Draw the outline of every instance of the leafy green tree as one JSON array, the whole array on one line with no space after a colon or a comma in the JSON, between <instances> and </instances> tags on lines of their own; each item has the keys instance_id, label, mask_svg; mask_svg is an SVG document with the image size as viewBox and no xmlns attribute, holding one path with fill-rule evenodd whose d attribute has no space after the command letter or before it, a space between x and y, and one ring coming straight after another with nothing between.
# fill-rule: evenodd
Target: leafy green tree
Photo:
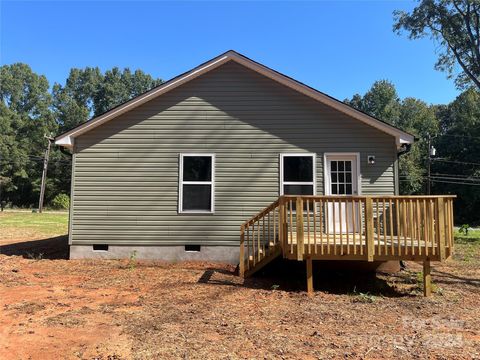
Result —
<instances>
[{"instance_id":1,"label":"leafy green tree","mask_svg":"<svg viewBox=\"0 0 480 360\"><path fill-rule=\"evenodd\" d=\"M409 152L401 157L399 163L399 172L401 177L400 188L400 193L405 194L423 194L426 174L428 151L428 136L434 137L438 134L439 126L434 107L428 105L423 101L413 98L406 98L401 102L399 119L396 125L400 128L416 135L418 139Z\"/></svg>"},{"instance_id":2,"label":"leafy green tree","mask_svg":"<svg viewBox=\"0 0 480 360\"><path fill-rule=\"evenodd\" d=\"M94 104L94 113L97 116L149 90L163 82L159 79L155 80L151 76L144 73L140 70L136 70L132 75L130 69L126 68L122 71L116 67L107 71L106 71L102 80L98 87L93 100Z\"/></svg>"},{"instance_id":3,"label":"leafy green tree","mask_svg":"<svg viewBox=\"0 0 480 360\"><path fill-rule=\"evenodd\" d=\"M94 68L88 67L84 69L72 68L64 86L56 83L53 88L54 106L57 118L60 125L60 130L64 131L74 127L86 121L93 116L97 116L145 92L162 83L161 79L154 79L149 75L138 69L132 74L128 68L121 70L116 67L106 71L104 75L97 66Z\"/></svg>"},{"instance_id":4,"label":"leafy green tree","mask_svg":"<svg viewBox=\"0 0 480 360\"><path fill-rule=\"evenodd\" d=\"M458 222L463 223L480 224L480 186L472 185L465 185L465 183L476 182L480 179L480 166L475 164L480 164L480 92L474 88L470 88L458 96L450 105L437 107L437 115L440 120L440 135L433 141L438 151L437 161L432 163L432 174L439 176L449 176L442 182L433 182L432 187L435 193L457 194L458 198L455 203L455 215Z\"/></svg>"},{"instance_id":5,"label":"leafy green tree","mask_svg":"<svg viewBox=\"0 0 480 360\"><path fill-rule=\"evenodd\" d=\"M395 124L398 120L400 112L400 101L394 85L387 80L381 80L375 82L369 90L362 96L358 94L354 95L351 100L345 100L346 103L376 118L391 124Z\"/></svg>"},{"instance_id":6,"label":"leafy green tree","mask_svg":"<svg viewBox=\"0 0 480 360\"><path fill-rule=\"evenodd\" d=\"M98 67L94 68L88 67L84 69L79 69L75 68L71 69L68 77L64 86L56 83L53 87L54 109L60 128L60 132L70 129L88 120L94 114L94 99L100 85L103 80L103 76Z\"/></svg>"},{"instance_id":7,"label":"leafy green tree","mask_svg":"<svg viewBox=\"0 0 480 360\"><path fill-rule=\"evenodd\" d=\"M96 114L101 113L144 92L161 83L160 79L154 79L140 70L131 73L129 69L120 70L115 68L103 74L98 67L89 67L82 69L71 69L64 85L55 83L51 91L46 77L35 73L27 64L17 63L0 67L0 185L2 189L2 199L19 206L35 206L38 202L44 153L48 140L44 137L57 134L83 123ZM71 158L54 145L51 150L46 189L46 204L59 193L70 193Z\"/></svg>"},{"instance_id":8,"label":"leafy green tree","mask_svg":"<svg viewBox=\"0 0 480 360\"><path fill-rule=\"evenodd\" d=\"M35 192L32 186L33 181L38 178L41 171L38 160L41 159L47 141L44 136L57 132L57 125L51 110L52 98L49 92L49 84L46 77L34 73L28 65L18 63L10 65L5 65L0 68L0 96L2 100L0 104L0 125L2 132L0 139L0 173L3 189L2 198L17 204L34 204Z\"/></svg>"},{"instance_id":9,"label":"leafy green tree","mask_svg":"<svg viewBox=\"0 0 480 360\"><path fill-rule=\"evenodd\" d=\"M406 31L411 39L429 37L438 43L443 51L440 52L435 67L438 70L447 72L449 78L455 77L456 85L460 88L465 88L474 83L480 90L480 1L476 0L422 0L412 12L398 11L394 12L395 21L393 29L398 33ZM457 64L461 67L461 72L456 72Z\"/></svg>"},{"instance_id":10,"label":"leafy green tree","mask_svg":"<svg viewBox=\"0 0 480 360\"><path fill-rule=\"evenodd\" d=\"M348 104L366 113L379 119L416 135L419 139L412 147L410 152L400 157L399 165L400 189L400 194L417 194L422 192L425 181L427 150L428 145L425 140L429 134L434 136L438 131L438 121L436 117L434 108L417 99L411 98L407 98L402 101L399 97L393 84L387 80L375 81L372 86L363 96L358 94L354 95L352 99L344 101Z\"/></svg>"}]
</instances>

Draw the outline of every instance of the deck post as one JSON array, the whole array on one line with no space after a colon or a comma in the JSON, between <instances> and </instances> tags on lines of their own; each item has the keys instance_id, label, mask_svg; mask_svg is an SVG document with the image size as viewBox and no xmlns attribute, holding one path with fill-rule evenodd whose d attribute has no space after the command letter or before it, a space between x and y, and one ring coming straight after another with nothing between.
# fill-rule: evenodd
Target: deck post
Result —
<instances>
[{"instance_id":1,"label":"deck post","mask_svg":"<svg viewBox=\"0 0 480 360\"><path fill-rule=\"evenodd\" d=\"M240 277L244 277L245 271L245 251L244 247L245 235L245 228L244 224L242 224L240 230L240 253L239 272Z\"/></svg>"},{"instance_id":2,"label":"deck post","mask_svg":"<svg viewBox=\"0 0 480 360\"><path fill-rule=\"evenodd\" d=\"M279 224L278 228L279 230L279 241L282 251L283 256L285 256L285 252L286 246L285 235L286 237L284 222L285 224L285 215L284 202L282 196L279 200L278 220Z\"/></svg>"},{"instance_id":3,"label":"deck post","mask_svg":"<svg viewBox=\"0 0 480 360\"><path fill-rule=\"evenodd\" d=\"M303 200L301 197L297 197L296 202L296 229L297 251L297 258L298 262L303 260L304 250L304 232L303 209Z\"/></svg>"},{"instance_id":4,"label":"deck post","mask_svg":"<svg viewBox=\"0 0 480 360\"><path fill-rule=\"evenodd\" d=\"M374 230L373 207L373 201L371 197L367 197L365 200L365 213L366 237L367 259L370 262L372 262L374 258Z\"/></svg>"},{"instance_id":5,"label":"deck post","mask_svg":"<svg viewBox=\"0 0 480 360\"><path fill-rule=\"evenodd\" d=\"M306 261L307 281L307 293L309 297L313 296L314 290L313 285L313 281L312 260L311 256L307 256Z\"/></svg>"},{"instance_id":6,"label":"deck post","mask_svg":"<svg viewBox=\"0 0 480 360\"><path fill-rule=\"evenodd\" d=\"M437 207L436 226L436 240L438 248L438 253L441 261L445 261L445 202L443 196L436 199L437 204L436 209Z\"/></svg>"},{"instance_id":7,"label":"deck post","mask_svg":"<svg viewBox=\"0 0 480 360\"><path fill-rule=\"evenodd\" d=\"M424 296L426 297L430 297L431 295L431 276L430 272L431 272L430 260L428 257L427 259L423 261L423 276Z\"/></svg>"}]
</instances>

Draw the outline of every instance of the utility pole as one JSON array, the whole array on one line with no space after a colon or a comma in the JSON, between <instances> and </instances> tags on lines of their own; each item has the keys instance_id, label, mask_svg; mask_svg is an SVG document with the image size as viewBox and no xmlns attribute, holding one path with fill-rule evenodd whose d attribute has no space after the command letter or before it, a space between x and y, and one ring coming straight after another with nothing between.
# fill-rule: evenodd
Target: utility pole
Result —
<instances>
[{"instance_id":1,"label":"utility pole","mask_svg":"<svg viewBox=\"0 0 480 360\"><path fill-rule=\"evenodd\" d=\"M45 135L44 137L48 140L48 144L45 153L43 165L43 170L42 174L41 185L39 203L39 210L38 208L39 213L41 213L43 209L44 197L45 193L46 179L48 166L50 150L52 138Z\"/></svg>"},{"instance_id":2,"label":"utility pole","mask_svg":"<svg viewBox=\"0 0 480 360\"><path fill-rule=\"evenodd\" d=\"M427 195L430 195L431 193L431 182L430 178L431 174L431 139L430 134L427 135L428 139L428 147L427 170Z\"/></svg>"}]
</instances>

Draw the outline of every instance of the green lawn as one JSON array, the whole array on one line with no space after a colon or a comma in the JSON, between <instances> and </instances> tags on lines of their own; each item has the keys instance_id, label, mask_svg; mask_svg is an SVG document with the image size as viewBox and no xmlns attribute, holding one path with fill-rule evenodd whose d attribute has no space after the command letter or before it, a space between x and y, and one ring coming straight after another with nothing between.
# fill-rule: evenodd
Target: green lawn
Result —
<instances>
[{"instance_id":1,"label":"green lawn","mask_svg":"<svg viewBox=\"0 0 480 360\"><path fill-rule=\"evenodd\" d=\"M0 241L31 239L37 239L48 238L54 236L63 235L68 233L68 212L51 212L35 213L24 211L5 211L0 213Z\"/></svg>"},{"instance_id":2,"label":"green lawn","mask_svg":"<svg viewBox=\"0 0 480 360\"><path fill-rule=\"evenodd\" d=\"M480 230L469 230L467 235L459 233L460 232L456 229L454 234L455 238L455 242L458 243L466 243L464 244L471 243L480 242Z\"/></svg>"},{"instance_id":3,"label":"green lawn","mask_svg":"<svg viewBox=\"0 0 480 360\"><path fill-rule=\"evenodd\" d=\"M468 235L460 234L457 229L454 234L455 238L455 249L454 258L458 260L462 261L473 266L478 266L480 263L480 230L469 230Z\"/></svg>"}]
</instances>

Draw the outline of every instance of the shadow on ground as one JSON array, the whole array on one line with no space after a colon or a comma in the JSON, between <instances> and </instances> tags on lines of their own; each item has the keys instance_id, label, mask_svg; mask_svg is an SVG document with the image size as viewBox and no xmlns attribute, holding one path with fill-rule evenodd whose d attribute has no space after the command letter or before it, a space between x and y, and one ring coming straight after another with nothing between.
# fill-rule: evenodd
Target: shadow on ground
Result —
<instances>
[{"instance_id":1,"label":"shadow on ground","mask_svg":"<svg viewBox=\"0 0 480 360\"><path fill-rule=\"evenodd\" d=\"M438 283L449 284L464 283L465 285L469 285L475 287L480 287L480 279L470 278L465 277L456 275L454 274L443 271L435 270L436 274L437 281Z\"/></svg>"},{"instance_id":2,"label":"shadow on ground","mask_svg":"<svg viewBox=\"0 0 480 360\"><path fill-rule=\"evenodd\" d=\"M314 290L335 294L368 294L376 296L395 297L411 296L398 291L386 281L387 277L394 278L395 282L403 282L408 281L402 272L380 276L375 271L364 269L360 266L347 268L339 266L338 262L333 264L323 261L313 261L313 268ZM200 283L219 285L238 286L250 288L270 290L277 289L291 292L306 291L306 270L304 262L292 261L278 258L251 277L244 279L232 280L231 276L223 277L224 271L212 268L205 271L198 281ZM227 275L233 275L229 271Z\"/></svg>"},{"instance_id":3,"label":"shadow on ground","mask_svg":"<svg viewBox=\"0 0 480 360\"><path fill-rule=\"evenodd\" d=\"M30 259L68 259L69 250L68 245L68 235L59 236L45 239L21 242L0 246L0 254L11 256L21 256Z\"/></svg>"}]
</instances>

